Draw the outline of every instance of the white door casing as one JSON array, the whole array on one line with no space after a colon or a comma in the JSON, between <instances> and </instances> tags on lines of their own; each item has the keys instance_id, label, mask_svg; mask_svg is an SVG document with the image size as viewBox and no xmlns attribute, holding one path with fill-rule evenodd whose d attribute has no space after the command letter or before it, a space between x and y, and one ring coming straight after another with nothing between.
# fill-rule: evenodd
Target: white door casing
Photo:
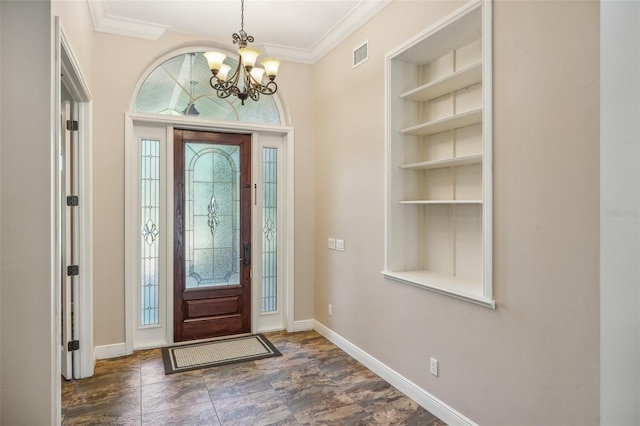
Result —
<instances>
[{"instance_id":1,"label":"white door casing","mask_svg":"<svg viewBox=\"0 0 640 426\"><path fill-rule=\"evenodd\" d=\"M74 189L80 201L75 211L75 261L80 267L80 272L75 281L74 314L75 338L80 341L80 349L74 353L73 375L76 379L93 376L95 361L95 352L93 334L93 264L92 199L92 98L80 67L74 55L59 18L55 16L55 118L55 158L59 163L62 157L63 129L61 121L63 100L62 91L63 86L74 110L75 118L78 122L78 129L75 133L76 147L76 184ZM72 364L67 361L67 354L62 352L62 346L68 342L61 342L62 314L60 299L64 283L62 277L64 270L62 263L62 240L64 236L61 228L63 217L61 213L64 206L62 202L63 182L59 172L54 176L53 189L56 202L55 273L56 293L59 299L55 302L56 322L56 346L60 348L60 356L57 363L59 371L58 378L62 373L62 362L64 362L67 375ZM58 169L63 165L59 164Z\"/></svg>"}]
</instances>

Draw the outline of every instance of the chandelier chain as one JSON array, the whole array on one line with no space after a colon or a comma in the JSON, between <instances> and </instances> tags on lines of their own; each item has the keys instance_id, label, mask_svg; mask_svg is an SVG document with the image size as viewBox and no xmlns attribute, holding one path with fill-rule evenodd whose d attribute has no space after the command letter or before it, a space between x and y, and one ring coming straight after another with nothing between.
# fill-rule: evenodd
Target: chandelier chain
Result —
<instances>
[{"instance_id":1,"label":"chandelier chain","mask_svg":"<svg viewBox=\"0 0 640 426\"><path fill-rule=\"evenodd\" d=\"M232 95L240 99L243 105L247 99L258 101L261 95L273 95L277 90L275 79L279 63L278 59L270 58L262 62L265 68L268 61L271 70L266 74L270 80L263 84L262 79L265 69L254 67L255 61L259 52L254 49L249 49L248 44L255 42L254 37L247 34L244 30L244 0L241 0L241 28L239 32L232 34L233 44L239 45L240 56L236 68L231 77L226 76L231 67L222 63L227 56L218 52L210 52L206 54L212 74L210 84L220 98L226 98ZM243 52L247 54L250 62L244 63ZM252 58L251 54L256 54Z\"/></svg>"}]
</instances>

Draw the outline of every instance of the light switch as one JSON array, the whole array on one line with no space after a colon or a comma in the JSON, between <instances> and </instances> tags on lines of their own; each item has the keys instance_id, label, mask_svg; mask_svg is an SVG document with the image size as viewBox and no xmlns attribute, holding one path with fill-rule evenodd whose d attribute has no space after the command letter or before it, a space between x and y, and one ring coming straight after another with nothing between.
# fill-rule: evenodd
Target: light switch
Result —
<instances>
[{"instance_id":1,"label":"light switch","mask_svg":"<svg viewBox=\"0 0 640 426\"><path fill-rule=\"evenodd\" d=\"M341 239L337 239L339 240L336 240L336 250L340 251L344 251L345 249L345 241Z\"/></svg>"},{"instance_id":2,"label":"light switch","mask_svg":"<svg viewBox=\"0 0 640 426\"><path fill-rule=\"evenodd\" d=\"M335 250L336 248L336 240L333 238L328 238L328 248L332 250Z\"/></svg>"}]
</instances>

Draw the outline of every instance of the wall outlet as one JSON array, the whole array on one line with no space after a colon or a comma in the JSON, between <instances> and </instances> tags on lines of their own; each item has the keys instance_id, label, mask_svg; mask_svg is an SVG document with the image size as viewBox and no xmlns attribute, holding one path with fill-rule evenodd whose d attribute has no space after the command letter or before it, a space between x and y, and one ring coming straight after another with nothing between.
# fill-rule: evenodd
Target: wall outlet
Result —
<instances>
[{"instance_id":1,"label":"wall outlet","mask_svg":"<svg viewBox=\"0 0 640 426\"><path fill-rule=\"evenodd\" d=\"M336 240L333 238L328 238L328 248L332 250L335 250L336 248Z\"/></svg>"},{"instance_id":2,"label":"wall outlet","mask_svg":"<svg viewBox=\"0 0 640 426\"><path fill-rule=\"evenodd\" d=\"M337 239L339 240L336 240L336 250L340 251L344 251L345 249L345 241L341 239Z\"/></svg>"},{"instance_id":3,"label":"wall outlet","mask_svg":"<svg viewBox=\"0 0 640 426\"><path fill-rule=\"evenodd\" d=\"M438 375L438 360L432 357L430 359L430 373L435 376L437 377Z\"/></svg>"},{"instance_id":4,"label":"wall outlet","mask_svg":"<svg viewBox=\"0 0 640 426\"><path fill-rule=\"evenodd\" d=\"M332 304L328 304L328 315L331 316L332 316L332 310L333 312Z\"/></svg>"}]
</instances>

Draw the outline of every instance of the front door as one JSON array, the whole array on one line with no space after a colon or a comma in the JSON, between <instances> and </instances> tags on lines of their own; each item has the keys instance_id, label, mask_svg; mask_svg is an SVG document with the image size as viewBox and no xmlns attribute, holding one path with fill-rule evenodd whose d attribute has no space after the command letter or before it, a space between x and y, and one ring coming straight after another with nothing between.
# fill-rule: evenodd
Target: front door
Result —
<instances>
[{"instance_id":1,"label":"front door","mask_svg":"<svg viewBox=\"0 0 640 426\"><path fill-rule=\"evenodd\" d=\"M251 332L251 135L202 132L186 130L174 130L174 342L246 333Z\"/></svg>"}]
</instances>

